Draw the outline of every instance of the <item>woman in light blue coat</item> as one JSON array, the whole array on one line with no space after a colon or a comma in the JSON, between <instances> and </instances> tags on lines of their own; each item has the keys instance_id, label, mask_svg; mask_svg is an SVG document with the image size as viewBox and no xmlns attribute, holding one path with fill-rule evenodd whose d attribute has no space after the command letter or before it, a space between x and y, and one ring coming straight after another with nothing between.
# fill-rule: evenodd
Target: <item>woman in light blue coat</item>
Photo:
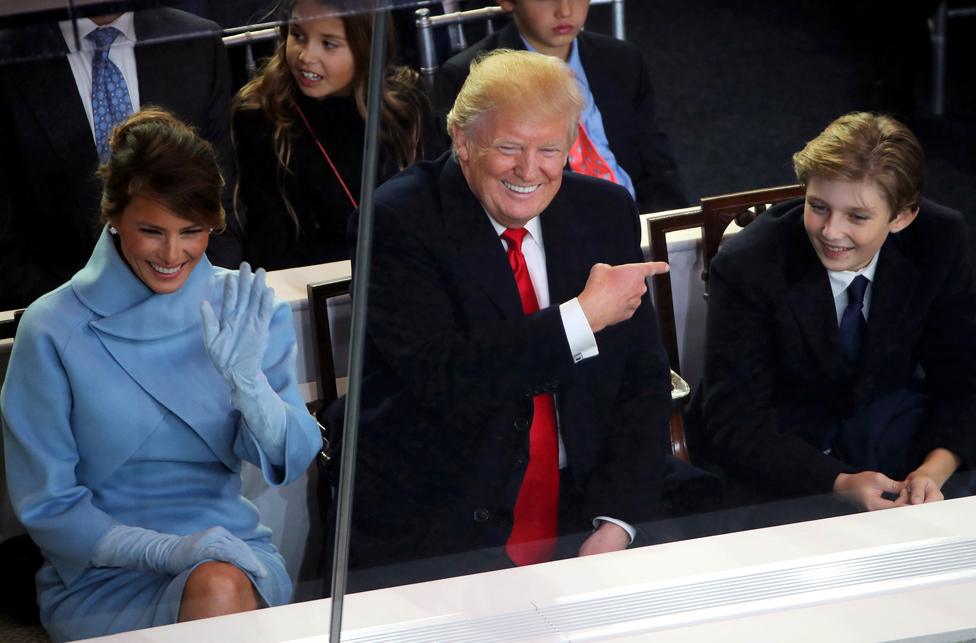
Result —
<instances>
[{"instance_id":1,"label":"woman in light blue coat","mask_svg":"<svg viewBox=\"0 0 976 643\"><path fill-rule=\"evenodd\" d=\"M46 562L36 577L42 622L55 640L82 638L287 603L293 590L283 562L254 506L240 495L242 460L258 465L269 485L286 485L301 476L321 444L315 421L306 411L295 381L296 342L288 305L275 301L261 271L229 271L212 267L204 254L211 231L223 227L224 215L220 202L221 179L212 148L166 111L149 109L132 116L112 133L112 155L99 172L104 185L102 208L106 226L87 265L67 283L37 300L22 317L0 400L8 484L15 512L43 553Z\"/></svg>"}]
</instances>

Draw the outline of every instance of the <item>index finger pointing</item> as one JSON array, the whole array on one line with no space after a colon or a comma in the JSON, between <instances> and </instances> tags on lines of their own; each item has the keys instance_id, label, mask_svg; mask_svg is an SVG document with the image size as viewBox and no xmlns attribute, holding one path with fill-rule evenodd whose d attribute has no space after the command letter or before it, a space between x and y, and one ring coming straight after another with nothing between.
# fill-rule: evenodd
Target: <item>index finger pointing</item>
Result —
<instances>
[{"instance_id":1,"label":"index finger pointing","mask_svg":"<svg viewBox=\"0 0 976 643\"><path fill-rule=\"evenodd\" d=\"M669 271L669 265L667 262L659 261L653 261L649 262L645 262L642 264L646 276L651 276L666 273Z\"/></svg>"}]
</instances>

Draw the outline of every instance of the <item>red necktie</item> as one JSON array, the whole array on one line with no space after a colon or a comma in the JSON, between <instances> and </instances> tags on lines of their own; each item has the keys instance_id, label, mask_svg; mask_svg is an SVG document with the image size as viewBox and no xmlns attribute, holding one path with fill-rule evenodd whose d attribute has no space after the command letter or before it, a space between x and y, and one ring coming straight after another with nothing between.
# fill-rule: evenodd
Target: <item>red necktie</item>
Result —
<instances>
[{"instance_id":1,"label":"red necktie","mask_svg":"<svg viewBox=\"0 0 976 643\"><path fill-rule=\"evenodd\" d=\"M512 532L506 544L506 554L518 566L551 560L554 554L557 534L559 491L558 447L555 406L551 393L533 397L534 410L529 439L529 462L516 500ZM507 244L509 262L514 274L524 313L528 315L538 311L539 307L522 251L521 245L527 231L523 229L507 229L501 236Z\"/></svg>"},{"instance_id":2,"label":"red necktie","mask_svg":"<svg viewBox=\"0 0 976 643\"><path fill-rule=\"evenodd\" d=\"M614 172L592 143L581 120L578 127L578 136L569 153L569 162L571 169L575 172L611 181L617 183L617 178Z\"/></svg>"}]
</instances>

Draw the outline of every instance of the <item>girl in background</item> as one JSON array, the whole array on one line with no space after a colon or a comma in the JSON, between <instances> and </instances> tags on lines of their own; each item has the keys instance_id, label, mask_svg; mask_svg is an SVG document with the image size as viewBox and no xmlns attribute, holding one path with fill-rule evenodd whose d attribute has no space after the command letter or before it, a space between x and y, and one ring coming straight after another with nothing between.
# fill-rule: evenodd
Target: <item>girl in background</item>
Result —
<instances>
[{"instance_id":1,"label":"girl in background","mask_svg":"<svg viewBox=\"0 0 976 643\"><path fill-rule=\"evenodd\" d=\"M234 101L233 130L240 172L237 197L246 212L244 256L252 265L278 269L347 259L346 223L360 196L365 127L366 97L373 14L352 12L343 0L286 0L281 10L290 22L281 28L281 38L275 52L256 77L241 89ZM423 156L421 143L430 111L418 84L418 74L409 68L392 65L388 57L384 81L381 120L379 183ZM387 52L395 51L391 29Z\"/></svg>"}]
</instances>

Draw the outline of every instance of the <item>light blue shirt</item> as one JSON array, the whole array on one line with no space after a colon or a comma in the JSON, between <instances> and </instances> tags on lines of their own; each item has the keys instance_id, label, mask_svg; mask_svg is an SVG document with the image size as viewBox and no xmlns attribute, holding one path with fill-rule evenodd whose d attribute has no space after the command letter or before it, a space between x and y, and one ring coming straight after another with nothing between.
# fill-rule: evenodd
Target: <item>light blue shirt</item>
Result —
<instances>
[{"instance_id":1,"label":"light blue shirt","mask_svg":"<svg viewBox=\"0 0 976 643\"><path fill-rule=\"evenodd\" d=\"M578 51L578 41L574 39L567 63L574 73L580 85L584 99L584 105L581 115L581 120L593 145L607 164L613 171L619 184L627 189L631 196L636 199L636 195L632 179L619 164L609 146L600 111L595 103ZM523 38L521 39L527 50L539 53Z\"/></svg>"}]
</instances>

